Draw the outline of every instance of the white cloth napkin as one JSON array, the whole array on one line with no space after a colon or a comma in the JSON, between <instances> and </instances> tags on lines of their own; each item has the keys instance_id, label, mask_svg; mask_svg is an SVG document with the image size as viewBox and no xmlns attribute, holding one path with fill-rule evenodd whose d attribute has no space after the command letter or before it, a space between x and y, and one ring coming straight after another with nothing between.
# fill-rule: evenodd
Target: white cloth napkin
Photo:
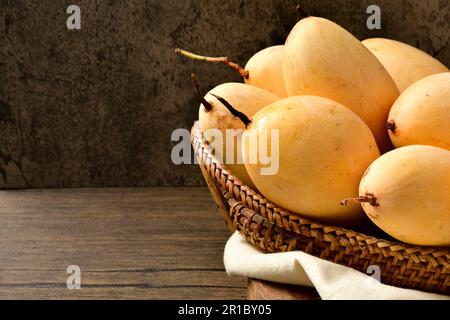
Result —
<instances>
[{"instance_id":1,"label":"white cloth napkin","mask_svg":"<svg viewBox=\"0 0 450 320\"><path fill-rule=\"evenodd\" d=\"M346 299L399 300L421 299L428 300L450 300L450 296L427 293L419 291L399 288L380 283L371 276L347 267L323 260L302 252L293 252L264 254L247 242L237 231L227 242L224 253L224 265L229 276L241 276L276 282L281 283L315 287L322 299Z\"/></svg>"}]
</instances>

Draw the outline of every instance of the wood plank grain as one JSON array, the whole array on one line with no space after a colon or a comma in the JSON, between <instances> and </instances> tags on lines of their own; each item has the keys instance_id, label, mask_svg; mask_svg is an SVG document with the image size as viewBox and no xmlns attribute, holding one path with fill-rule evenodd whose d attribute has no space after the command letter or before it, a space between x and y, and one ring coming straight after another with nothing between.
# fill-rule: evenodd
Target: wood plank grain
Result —
<instances>
[{"instance_id":1,"label":"wood plank grain","mask_svg":"<svg viewBox=\"0 0 450 320\"><path fill-rule=\"evenodd\" d=\"M133 189L56 189L0 191L0 298L96 298L103 299L114 298L139 299L143 298L200 299L209 298L232 299L244 299L246 292L245 279L229 279L224 272L222 256L224 245L229 235L226 225L217 210L206 188L137 188ZM81 290L67 290L66 285L66 268L70 265L78 265L81 269Z\"/></svg>"},{"instance_id":2,"label":"wood plank grain","mask_svg":"<svg viewBox=\"0 0 450 320\"><path fill-rule=\"evenodd\" d=\"M248 289L247 296L249 300L320 300L320 296L314 288L299 286L292 285L282 284L256 279L248 279Z\"/></svg>"}]
</instances>

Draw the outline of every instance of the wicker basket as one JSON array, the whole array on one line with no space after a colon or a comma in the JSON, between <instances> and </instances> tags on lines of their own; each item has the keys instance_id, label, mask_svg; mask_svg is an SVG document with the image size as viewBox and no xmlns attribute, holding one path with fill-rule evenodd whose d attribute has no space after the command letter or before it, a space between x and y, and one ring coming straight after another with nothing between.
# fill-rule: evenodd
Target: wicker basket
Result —
<instances>
[{"instance_id":1,"label":"wicker basket","mask_svg":"<svg viewBox=\"0 0 450 320\"><path fill-rule=\"evenodd\" d=\"M380 266L382 282L394 286L450 295L450 250L446 248L424 247L416 246L380 239L342 228L320 224L278 207L262 196L243 184L229 172L221 166L211 153L197 122L192 129L191 135L193 147L203 174L213 198L223 215L231 231L237 230L251 243L266 252L272 253L299 250L320 258L365 272L370 265Z\"/></svg>"}]
</instances>

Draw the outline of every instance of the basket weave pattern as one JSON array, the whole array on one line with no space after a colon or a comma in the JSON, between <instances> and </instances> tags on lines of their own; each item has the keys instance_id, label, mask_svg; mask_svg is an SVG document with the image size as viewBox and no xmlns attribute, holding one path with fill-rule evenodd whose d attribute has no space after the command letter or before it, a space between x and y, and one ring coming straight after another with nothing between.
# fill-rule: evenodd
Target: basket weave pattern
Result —
<instances>
[{"instance_id":1,"label":"basket weave pattern","mask_svg":"<svg viewBox=\"0 0 450 320\"><path fill-rule=\"evenodd\" d=\"M207 143L204 139L198 123L192 128L191 136L193 147L203 174L213 197L231 230L237 230L251 243L265 252L272 253L299 250L320 258L329 261L355 269L365 273L368 267L372 265L378 266L381 271L381 282L394 286L450 295L450 250L446 248L424 247L398 243L380 239L342 228L320 224L305 218L298 214L282 209L248 187L244 185L218 162L211 153Z\"/></svg>"}]
</instances>

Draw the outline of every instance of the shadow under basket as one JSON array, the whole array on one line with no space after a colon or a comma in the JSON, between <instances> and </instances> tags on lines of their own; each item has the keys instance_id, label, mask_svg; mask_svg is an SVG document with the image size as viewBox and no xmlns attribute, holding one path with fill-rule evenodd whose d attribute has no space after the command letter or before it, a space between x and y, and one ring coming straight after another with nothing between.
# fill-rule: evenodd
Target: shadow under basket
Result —
<instances>
[{"instance_id":1,"label":"shadow under basket","mask_svg":"<svg viewBox=\"0 0 450 320\"><path fill-rule=\"evenodd\" d=\"M379 266L381 273L381 283L398 287L414 289L436 293L450 295L450 252L449 248L425 247L412 245L380 239L338 227L324 225L303 217L299 214L290 212L277 206L260 194L243 184L220 164L211 153L208 143L205 141L198 122L192 127L191 136L192 144L202 172L213 198L224 217L230 231L238 230L250 243L267 253L283 252L298 250L331 262L346 266L365 273L369 266Z\"/></svg>"}]
</instances>

